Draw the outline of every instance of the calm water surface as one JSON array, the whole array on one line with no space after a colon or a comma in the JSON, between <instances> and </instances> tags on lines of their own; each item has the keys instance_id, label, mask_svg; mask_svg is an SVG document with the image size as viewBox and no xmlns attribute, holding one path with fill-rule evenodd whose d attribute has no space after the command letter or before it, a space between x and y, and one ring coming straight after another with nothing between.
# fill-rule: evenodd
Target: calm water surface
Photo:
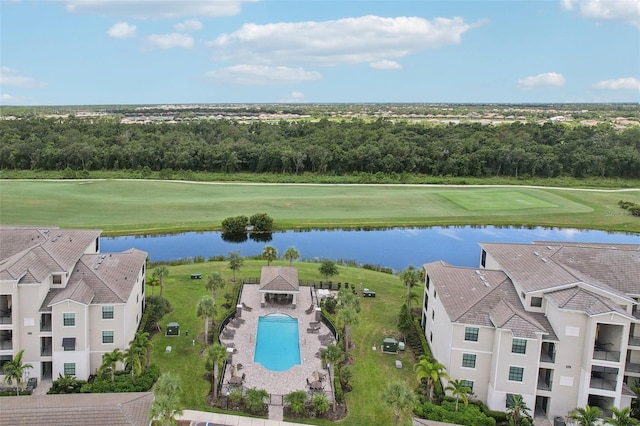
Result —
<instances>
[{"instance_id":1,"label":"calm water surface","mask_svg":"<svg viewBox=\"0 0 640 426\"><path fill-rule=\"evenodd\" d=\"M475 267L479 264L480 242L498 242L529 243L533 241L558 241L620 243L640 244L640 234L611 233L602 231L554 228L476 227L456 227L400 228L366 231L330 230L318 230L302 232L287 231L274 233L271 241L265 243L248 240L242 243L232 243L224 241L219 232L190 233L154 236L101 237L101 252L123 251L133 247L148 252L152 261L168 260L199 256L207 257L226 254L238 250L243 257L259 255L266 244L274 246L280 255L289 247L293 246L299 251L303 259L343 259L389 267L400 271L411 264L417 266L440 259L457 266Z\"/></svg>"}]
</instances>

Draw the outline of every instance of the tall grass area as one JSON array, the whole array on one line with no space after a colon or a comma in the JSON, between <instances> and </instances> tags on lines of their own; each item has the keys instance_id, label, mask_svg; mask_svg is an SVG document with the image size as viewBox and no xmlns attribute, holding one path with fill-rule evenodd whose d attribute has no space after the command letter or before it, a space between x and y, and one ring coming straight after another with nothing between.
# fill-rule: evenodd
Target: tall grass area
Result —
<instances>
[{"instance_id":1,"label":"tall grass area","mask_svg":"<svg viewBox=\"0 0 640 426\"><path fill-rule=\"evenodd\" d=\"M334 282L362 283L366 287L376 292L376 298L362 298L358 325L352 326L352 337L355 348L349 353L353 359L351 367L353 374L351 382L354 390L345 395L349 415L341 424L357 426L371 424L389 423L393 421L393 411L382 403L380 396L387 382L394 380L407 381L414 389L418 385L412 368L414 360L410 351L401 352L397 355L383 354L380 349L383 338L397 335L396 319L401 306L406 298L406 289L396 276L364 269L342 266L338 266L339 275L333 278ZM169 267L170 275L166 278L163 293L174 309L160 321L164 331L167 323L174 321L180 323L181 335L177 337L167 337L162 333L155 335L153 341L152 362L159 366L162 373L169 371L179 375L183 386L182 399L187 409L211 411L205 400L209 390L209 384L205 379L204 359L201 354L205 347L202 337L204 330L204 321L196 316L196 304L201 297L211 293L205 289L206 276L215 271L220 271L227 281L226 288L218 290L216 304L221 307L224 302L224 295L231 287L232 272L228 267L228 262L222 261L173 266ZM323 280L316 263L294 262L301 280ZM260 260L244 260L244 266L237 272L238 282L243 277L259 277L261 268L267 264ZM159 287L146 287L147 294L159 295ZM190 280L190 273L202 273L203 280ZM318 420L307 420L312 424L328 425L334 423ZM217 319L218 325L227 312L219 308ZM396 358L403 362L402 370L395 367ZM289 266L288 262L275 261L272 265ZM167 346L173 347L170 353L164 352ZM375 344L377 351L371 350Z\"/></svg>"},{"instance_id":2,"label":"tall grass area","mask_svg":"<svg viewBox=\"0 0 640 426\"><path fill-rule=\"evenodd\" d=\"M213 230L220 228L223 219L233 216L266 213L274 218L274 229L355 228L409 227L447 225L476 225L574 227L615 231L640 232L640 220L617 205L622 200L640 204L640 189L623 191L585 190L512 186L501 187L425 186L251 184L125 180L0 180L0 216L2 224L23 225L52 225L71 228L101 228L105 235L145 234Z\"/></svg>"}]
</instances>

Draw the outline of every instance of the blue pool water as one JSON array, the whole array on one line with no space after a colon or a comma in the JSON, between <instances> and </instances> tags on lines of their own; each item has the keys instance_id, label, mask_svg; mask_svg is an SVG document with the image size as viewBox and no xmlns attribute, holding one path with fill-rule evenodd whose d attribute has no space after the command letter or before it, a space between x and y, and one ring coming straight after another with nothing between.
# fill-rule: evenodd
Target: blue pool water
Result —
<instances>
[{"instance_id":1,"label":"blue pool water","mask_svg":"<svg viewBox=\"0 0 640 426\"><path fill-rule=\"evenodd\" d=\"M254 361L259 363L264 367L273 371L284 371L289 369L295 365L300 364L300 355L298 327L298 320L283 314L271 314L259 318L258 323Z\"/></svg>"}]
</instances>

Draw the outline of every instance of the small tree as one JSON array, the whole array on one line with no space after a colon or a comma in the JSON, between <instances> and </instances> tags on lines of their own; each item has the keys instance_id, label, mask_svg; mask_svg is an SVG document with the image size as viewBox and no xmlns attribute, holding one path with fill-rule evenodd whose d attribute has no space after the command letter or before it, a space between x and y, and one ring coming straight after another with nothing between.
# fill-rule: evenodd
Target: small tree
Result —
<instances>
[{"instance_id":1,"label":"small tree","mask_svg":"<svg viewBox=\"0 0 640 426\"><path fill-rule=\"evenodd\" d=\"M610 409L614 417L608 417L604 419L604 424L615 426L636 426L640 425L640 421L632 417L631 416L631 407L619 408L612 406Z\"/></svg>"},{"instance_id":2,"label":"small tree","mask_svg":"<svg viewBox=\"0 0 640 426\"><path fill-rule=\"evenodd\" d=\"M182 404L179 397L181 391L181 387L178 378L174 376L170 373L166 373L158 379L154 388L155 397L151 407L151 416L161 421L162 426L175 424L175 416L182 413Z\"/></svg>"},{"instance_id":3,"label":"small tree","mask_svg":"<svg viewBox=\"0 0 640 426\"><path fill-rule=\"evenodd\" d=\"M468 397L471 392L471 388L465 385L465 383L461 380L451 380L445 390L447 391L451 391L453 396L456 398L456 411L458 411L459 401L461 398L465 405L468 405Z\"/></svg>"},{"instance_id":4,"label":"small tree","mask_svg":"<svg viewBox=\"0 0 640 426\"><path fill-rule=\"evenodd\" d=\"M332 373L335 368L344 358L344 353L341 348L334 344L330 344L327 347L320 350L320 354L322 362L329 364L329 379L330 383L335 384L334 378ZM335 397L333 400L334 408L335 411Z\"/></svg>"},{"instance_id":5,"label":"small tree","mask_svg":"<svg viewBox=\"0 0 640 426\"><path fill-rule=\"evenodd\" d=\"M144 360L145 357L143 348L129 344L131 345L124 351L123 356L123 360L125 365L125 369L130 371L131 376L137 376L142 373Z\"/></svg>"},{"instance_id":6,"label":"small tree","mask_svg":"<svg viewBox=\"0 0 640 426\"><path fill-rule=\"evenodd\" d=\"M325 277L325 280L328 280L339 273L336 263L329 259L324 259L321 263L319 267L319 271L321 275Z\"/></svg>"},{"instance_id":7,"label":"small tree","mask_svg":"<svg viewBox=\"0 0 640 426\"><path fill-rule=\"evenodd\" d=\"M212 296L215 301L218 289L224 287L225 282L220 272L214 272L208 276L205 284L205 288L212 291Z\"/></svg>"},{"instance_id":8,"label":"small tree","mask_svg":"<svg viewBox=\"0 0 640 426\"><path fill-rule=\"evenodd\" d=\"M210 296L203 296L196 306L196 315L199 317L204 317L205 325L205 343L209 344L208 343L208 335L209 319L215 316L216 312L216 308L214 299Z\"/></svg>"},{"instance_id":9,"label":"small tree","mask_svg":"<svg viewBox=\"0 0 640 426\"><path fill-rule=\"evenodd\" d=\"M164 280L169 274L169 271L166 265L159 265L154 268L153 275L154 276L158 278L160 287L160 298L164 297L163 296L163 292Z\"/></svg>"},{"instance_id":10,"label":"small tree","mask_svg":"<svg viewBox=\"0 0 640 426\"><path fill-rule=\"evenodd\" d=\"M326 396L322 393L316 393L313 398L313 402L314 410L317 415L322 415L326 413L329 409L330 405L328 400Z\"/></svg>"},{"instance_id":11,"label":"small tree","mask_svg":"<svg viewBox=\"0 0 640 426\"><path fill-rule=\"evenodd\" d=\"M148 368L149 358L149 352L153 345L149 337L149 332L137 332L133 340L129 342L130 347L140 348L143 352L142 357L142 361L144 368Z\"/></svg>"},{"instance_id":12,"label":"small tree","mask_svg":"<svg viewBox=\"0 0 640 426\"><path fill-rule=\"evenodd\" d=\"M395 417L395 425L398 426L402 412L412 409L417 403L417 397L408 385L404 382L397 381L388 383L384 393L382 395L382 401L393 409Z\"/></svg>"},{"instance_id":13,"label":"small tree","mask_svg":"<svg viewBox=\"0 0 640 426\"><path fill-rule=\"evenodd\" d=\"M254 228L254 231L261 232L268 232L272 231L273 225L273 219L266 213L256 213L250 217L249 222Z\"/></svg>"},{"instance_id":14,"label":"small tree","mask_svg":"<svg viewBox=\"0 0 640 426\"><path fill-rule=\"evenodd\" d=\"M406 269L400 272L399 276L405 285L407 290L407 306L410 310L411 304L411 288L415 286L418 283L419 277L418 271L415 269L413 265L409 265Z\"/></svg>"},{"instance_id":15,"label":"small tree","mask_svg":"<svg viewBox=\"0 0 640 426\"><path fill-rule=\"evenodd\" d=\"M275 260L277 257L277 249L270 245L268 245L263 248L262 255L262 257L267 260L267 266L269 266L271 261Z\"/></svg>"},{"instance_id":16,"label":"small tree","mask_svg":"<svg viewBox=\"0 0 640 426\"><path fill-rule=\"evenodd\" d=\"M401 333L406 336L413 330L414 324L408 307L405 302L401 307L398 319L398 328Z\"/></svg>"},{"instance_id":17,"label":"small tree","mask_svg":"<svg viewBox=\"0 0 640 426\"><path fill-rule=\"evenodd\" d=\"M103 355L102 363L98 370L98 374L102 374L107 371L110 371L111 380L113 383L115 374L117 363L123 361L124 357L123 353L122 353L118 347L112 351Z\"/></svg>"},{"instance_id":18,"label":"small tree","mask_svg":"<svg viewBox=\"0 0 640 426\"><path fill-rule=\"evenodd\" d=\"M241 216L229 217L224 219L221 223L223 233L232 234L242 234L246 232L246 228L249 223L249 219L245 216Z\"/></svg>"},{"instance_id":19,"label":"small tree","mask_svg":"<svg viewBox=\"0 0 640 426\"><path fill-rule=\"evenodd\" d=\"M416 377L418 381L425 379L427 383L429 400L433 403L435 385L443 379L450 380L450 376L446 373L444 365L428 358L424 355L419 357L419 361L413 366L416 373Z\"/></svg>"},{"instance_id":20,"label":"small tree","mask_svg":"<svg viewBox=\"0 0 640 426\"><path fill-rule=\"evenodd\" d=\"M4 380L7 384L11 385L15 379L16 385L16 395L19 395L21 388L22 381L25 371L34 367L29 363L23 363L22 358L25 350L20 350L13 358L11 361L6 362L3 366L3 373L5 376Z\"/></svg>"},{"instance_id":21,"label":"small tree","mask_svg":"<svg viewBox=\"0 0 640 426\"><path fill-rule=\"evenodd\" d=\"M269 393L263 389L259 389L254 388L246 390L245 400L246 406L249 411L255 414L260 412L264 409L265 401L269 396Z\"/></svg>"},{"instance_id":22,"label":"small tree","mask_svg":"<svg viewBox=\"0 0 640 426\"><path fill-rule=\"evenodd\" d=\"M211 378L211 389L214 394L214 399L218 399L218 388L217 384L220 368L227 358L228 354L225 346L219 343L215 343L208 347L205 352L205 367L208 372L210 372Z\"/></svg>"},{"instance_id":23,"label":"small tree","mask_svg":"<svg viewBox=\"0 0 640 426\"><path fill-rule=\"evenodd\" d=\"M292 266L292 262L300 258L300 254L294 247L290 247L284 252L283 257L284 259L289 261L290 267Z\"/></svg>"},{"instance_id":24,"label":"small tree","mask_svg":"<svg viewBox=\"0 0 640 426\"><path fill-rule=\"evenodd\" d=\"M238 271L243 265L244 260L240 255L239 251L234 251L236 252L230 252L228 256L229 262L229 268L232 270L233 274L233 282L236 282L236 271Z\"/></svg>"},{"instance_id":25,"label":"small tree","mask_svg":"<svg viewBox=\"0 0 640 426\"><path fill-rule=\"evenodd\" d=\"M306 410L305 404L307 400L307 393L303 390L300 390L291 392L284 397L284 401L290 408L292 413L299 415L305 415Z\"/></svg>"},{"instance_id":26,"label":"small tree","mask_svg":"<svg viewBox=\"0 0 640 426\"><path fill-rule=\"evenodd\" d=\"M528 426L532 424L530 413L529 415L530 410L521 394L515 394L507 403L507 416L509 419L510 425L517 426Z\"/></svg>"},{"instance_id":27,"label":"small tree","mask_svg":"<svg viewBox=\"0 0 640 426\"><path fill-rule=\"evenodd\" d=\"M599 407L586 405L584 408L579 407L574 409L569 415L568 418L575 421L581 426L594 426L601 416L602 412Z\"/></svg>"},{"instance_id":28,"label":"small tree","mask_svg":"<svg viewBox=\"0 0 640 426\"><path fill-rule=\"evenodd\" d=\"M336 316L336 320L338 324L342 328L343 332L344 349L347 353L351 348L351 333L350 335L351 326L358 324L359 320L358 315L355 309L351 306L342 306Z\"/></svg>"}]
</instances>

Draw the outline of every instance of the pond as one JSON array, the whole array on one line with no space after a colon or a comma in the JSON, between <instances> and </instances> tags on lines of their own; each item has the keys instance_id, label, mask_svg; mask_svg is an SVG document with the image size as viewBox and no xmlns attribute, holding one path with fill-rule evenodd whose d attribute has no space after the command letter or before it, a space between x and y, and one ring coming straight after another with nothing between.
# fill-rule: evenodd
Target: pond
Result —
<instances>
[{"instance_id":1,"label":"pond","mask_svg":"<svg viewBox=\"0 0 640 426\"><path fill-rule=\"evenodd\" d=\"M529 243L533 241L561 241L640 244L640 234L621 233L563 228L551 228L535 227L531 228L480 226L461 226L457 227L399 228L377 230L324 230L275 232L269 242L258 242L250 239L240 243L224 241L220 232L192 232L168 235L110 237L101 237L101 252L123 251L133 247L148 252L151 261L162 261L199 256L208 257L227 254L238 250L243 257L260 255L265 245L273 245L281 256L288 247L295 247L303 259L314 260L328 258L334 260L353 260L360 264L382 265L398 271L404 269L410 264L417 266L437 260L443 260L456 266L476 267L479 263L480 249L478 243L485 242Z\"/></svg>"}]
</instances>

